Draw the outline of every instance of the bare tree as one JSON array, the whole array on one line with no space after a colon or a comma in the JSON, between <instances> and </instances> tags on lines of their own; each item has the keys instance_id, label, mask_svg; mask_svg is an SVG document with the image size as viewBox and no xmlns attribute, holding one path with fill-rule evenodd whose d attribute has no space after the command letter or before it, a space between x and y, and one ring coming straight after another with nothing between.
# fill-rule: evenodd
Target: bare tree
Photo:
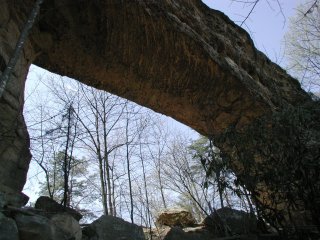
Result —
<instances>
[{"instance_id":1,"label":"bare tree","mask_svg":"<svg viewBox=\"0 0 320 240\"><path fill-rule=\"evenodd\" d=\"M139 157L141 162L143 178L144 191L145 199L146 217L145 216L146 222L146 226L149 226L149 231L151 236L152 227L151 216L149 194L148 196L147 178L146 168L145 163L145 157L143 153L142 147L143 143L141 138L141 134L139 134Z\"/></svg>"},{"instance_id":2,"label":"bare tree","mask_svg":"<svg viewBox=\"0 0 320 240\"><path fill-rule=\"evenodd\" d=\"M126 107L126 113L125 128L126 144L125 142L126 150L126 160L127 168L128 182L129 188L130 206L130 218L132 223L134 223L134 212L133 214L134 209L133 205L134 205L133 201L132 182L131 176L130 159L130 151L129 147L130 143L129 136L129 130L130 118L127 106ZM134 139L130 140L133 141L133 140Z\"/></svg>"},{"instance_id":3,"label":"bare tree","mask_svg":"<svg viewBox=\"0 0 320 240\"><path fill-rule=\"evenodd\" d=\"M85 188L88 182L84 179L83 175L87 174L86 169L86 159L75 157L75 149L77 145L78 132L79 128L75 113L78 111L77 103L72 104L61 102L56 106L48 100L53 98L47 92L45 97L36 91L34 91L36 102L31 104L27 100L26 108L28 128L30 132L31 140L31 150L33 155L32 160L38 164L44 174L44 181L39 179L40 194L47 195L51 198L68 206L80 209L80 204L85 203L88 196L88 192Z\"/></svg>"},{"instance_id":4,"label":"bare tree","mask_svg":"<svg viewBox=\"0 0 320 240\"><path fill-rule=\"evenodd\" d=\"M126 105L127 101L121 99L108 93L80 85L80 89L83 96L83 103L79 117L80 121L85 133L81 140L84 146L87 150L92 152L95 156L98 163L101 189L102 203L104 210L104 214L115 215L113 182L113 176L111 172L112 168L110 161L110 154L118 148L125 145L125 140L118 137L111 141L112 135L117 128Z\"/></svg>"},{"instance_id":5,"label":"bare tree","mask_svg":"<svg viewBox=\"0 0 320 240\"><path fill-rule=\"evenodd\" d=\"M245 26L248 19L250 19L251 15L255 12L254 11L258 6L260 4L263 2L264 2L268 5L270 9L274 10L278 9L277 10L283 17L284 21L286 20L285 15L283 11L281 1L279 0L229 0L233 3L241 4L246 10L248 7L249 11L244 15L243 14L243 19L241 20L239 24L241 27Z\"/></svg>"},{"instance_id":6,"label":"bare tree","mask_svg":"<svg viewBox=\"0 0 320 240\"><path fill-rule=\"evenodd\" d=\"M166 151L167 145L166 143L169 138L169 134L168 130L164 124L161 121L157 120L156 121L152 126L153 126L152 133L153 138L148 140L149 144L147 145L148 147L150 157L152 160L155 168L157 184L159 189L163 208L165 209L168 207L165 195L164 179L162 175L163 175L163 158L165 158Z\"/></svg>"},{"instance_id":7,"label":"bare tree","mask_svg":"<svg viewBox=\"0 0 320 240\"><path fill-rule=\"evenodd\" d=\"M320 7L318 1L307 1L306 3L299 6L295 16L290 21L290 31L285 35L286 51L286 55L289 61L289 71L299 79L303 87L310 91L319 91L320 83Z\"/></svg>"},{"instance_id":8,"label":"bare tree","mask_svg":"<svg viewBox=\"0 0 320 240\"><path fill-rule=\"evenodd\" d=\"M205 172L199 163L194 160L188 148L188 146L192 143L182 136L177 136L168 146L168 151L165 158L162 163L164 167L163 176L167 184L167 188L179 194L180 198L183 202L183 206L190 209L199 220L205 216L209 215L213 212L215 195L214 197L214 190L210 188L204 188L203 184L203 180L205 176Z\"/></svg>"}]
</instances>

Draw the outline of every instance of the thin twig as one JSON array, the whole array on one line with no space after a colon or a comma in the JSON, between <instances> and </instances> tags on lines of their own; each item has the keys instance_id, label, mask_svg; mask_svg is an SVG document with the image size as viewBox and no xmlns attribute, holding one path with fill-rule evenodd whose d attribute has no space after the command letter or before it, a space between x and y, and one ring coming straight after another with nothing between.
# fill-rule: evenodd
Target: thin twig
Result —
<instances>
[{"instance_id":1,"label":"thin twig","mask_svg":"<svg viewBox=\"0 0 320 240\"><path fill-rule=\"evenodd\" d=\"M242 26L252 13L256 6L259 2L261 0L256 0L253 5L253 6L250 11L245 18L241 23L240 25L242 28Z\"/></svg>"}]
</instances>

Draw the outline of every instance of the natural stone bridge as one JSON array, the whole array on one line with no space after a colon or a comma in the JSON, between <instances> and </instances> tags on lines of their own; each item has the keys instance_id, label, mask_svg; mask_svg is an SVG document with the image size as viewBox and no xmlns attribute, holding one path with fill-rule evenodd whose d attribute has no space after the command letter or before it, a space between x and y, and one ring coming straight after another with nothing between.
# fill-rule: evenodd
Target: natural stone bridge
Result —
<instances>
[{"instance_id":1,"label":"natural stone bridge","mask_svg":"<svg viewBox=\"0 0 320 240\"><path fill-rule=\"evenodd\" d=\"M256 119L281 111L289 106L296 106L312 101L301 88L299 83L255 48L252 41L246 32L231 21L221 12L209 9L199 0L95 0L91 1L77 0L44 1L39 17L3 96L0 100L0 177L0 190L7 194L21 191L24 185L30 159L29 139L22 114L24 85L29 66L33 63L50 71L73 78L92 86L105 90L172 117L207 136L216 137L232 125L235 132L241 132ZM22 28L34 2L30 0L0 0L0 66L2 72L12 53ZM232 145L225 142L219 145L225 150L232 149ZM248 147L255 148L254 142L248 141Z\"/></svg>"}]
</instances>

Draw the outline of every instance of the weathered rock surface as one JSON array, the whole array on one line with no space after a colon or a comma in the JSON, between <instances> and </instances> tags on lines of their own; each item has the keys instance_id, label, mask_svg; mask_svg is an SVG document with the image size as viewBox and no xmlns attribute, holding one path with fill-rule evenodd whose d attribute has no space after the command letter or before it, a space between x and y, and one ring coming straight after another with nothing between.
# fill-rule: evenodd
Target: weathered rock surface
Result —
<instances>
[{"instance_id":1,"label":"weathered rock surface","mask_svg":"<svg viewBox=\"0 0 320 240\"><path fill-rule=\"evenodd\" d=\"M177 226L180 227L186 227L193 226L196 224L196 220L195 219L189 211L182 209L169 209L171 210L166 210L160 213L157 219L157 225L161 226L163 225L173 227Z\"/></svg>"},{"instance_id":2,"label":"weathered rock surface","mask_svg":"<svg viewBox=\"0 0 320 240\"><path fill-rule=\"evenodd\" d=\"M184 231L184 230L178 227L173 227L164 238L164 240L211 240L215 238L215 236L211 233L208 231L204 229L193 229L188 231Z\"/></svg>"},{"instance_id":3,"label":"weathered rock surface","mask_svg":"<svg viewBox=\"0 0 320 240\"><path fill-rule=\"evenodd\" d=\"M51 219L52 223L54 224L65 232L74 237L74 240L81 240L82 238L82 230L80 226L78 221L77 221L70 215L66 213L60 213L52 216Z\"/></svg>"},{"instance_id":4,"label":"weathered rock surface","mask_svg":"<svg viewBox=\"0 0 320 240\"><path fill-rule=\"evenodd\" d=\"M145 240L144 234L142 229L143 228L125 221L123 219L106 215L103 215L98 219L88 226L83 229L83 239L86 240L111 240L109 239L116 240Z\"/></svg>"},{"instance_id":5,"label":"weathered rock surface","mask_svg":"<svg viewBox=\"0 0 320 240\"><path fill-rule=\"evenodd\" d=\"M154 228L143 228L143 230L146 240L163 240L164 238L168 233L171 229L170 227L166 226L160 227L158 226Z\"/></svg>"},{"instance_id":6,"label":"weathered rock surface","mask_svg":"<svg viewBox=\"0 0 320 240\"><path fill-rule=\"evenodd\" d=\"M71 208L62 206L52 199L46 196L42 196L38 198L35 204L35 209L42 210L43 210L44 214L50 218L58 213L66 213L71 216L76 220L79 221L82 217L82 215L78 212L75 210Z\"/></svg>"},{"instance_id":7,"label":"weathered rock surface","mask_svg":"<svg viewBox=\"0 0 320 240\"><path fill-rule=\"evenodd\" d=\"M0 239L3 240L19 240L18 228L14 220L10 218L7 217L1 213L0 214Z\"/></svg>"},{"instance_id":8,"label":"weathered rock surface","mask_svg":"<svg viewBox=\"0 0 320 240\"><path fill-rule=\"evenodd\" d=\"M210 216L205 218L203 222L205 228L211 232L216 236L225 236L225 230L227 230L230 234L234 234L238 235L252 233L257 233L257 222L256 218L247 213L243 211L230 208L226 207L224 208L218 209ZM228 228L224 230L223 224Z\"/></svg>"},{"instance_id":9,"label":"weathered rock surface","mask_svg":"<svg viewBox=\"0 0 320 240\"><path fill-rule=\"evenodd\" d=\"M2 97L0 97L0 186L0 192L11 194L11 199L15 199L19 198L22 189L26 180L26 175L31 157L29 149L29 138L23 116L24 92L25 81L29 67L34 58L33 49L27 40L25 49L23 53L20 57L13 72ZM21 27L24 22L26 11L16 9L12 1L0 1L1 14L0 19L0 74L3 72L12 54L19 36ZM18 208L22 201L7 201L11 205L16 205ZM15 12L16 10L20 12Z\"/></svg>"},{"instance_id":10,"label":"weathered rock surface","mask_svg":"<svg viewBox=\"0 0 320 240\"><path fill-rule=\"evenodd\" d=\"M220 12L211 10L198 0L150 1L129 1L107 0L96 2L79 1L76 5L72 0L45 1L42 8L40 25L32 38L33 46L43 53L35 60L36 64L54 72L77 79L85 83L111 92L170 116L206 135L217 134L232 124L240 128L260 116L283 107L287 104L297 104L309 99L296 80L292 78L263 54L255 49L249 35Z\"/></svg>"},{"instance_id":11,"label":"weathered rock surface","mask_svg":"<svg viewBox=\"0 0 320 240\"><path fill-rule=\"evenodd\" d=\"M0 185L0 209L4 208L6 206L12 206L19 207L24 206L28 201L29 199L30 198L21 192L14 190L13 189L3 185Z\"/></svg>"},{"instance_id":12,"label":"weathered rock surface","mask_svg":"<svg viewBox=\"0 0 320 240\"><path fill-rule=\"evenodd\" d=\"M64 231L53 223L53 222L46 218L42 216L38 215L27 215L19 213L14 216L19 232L19 240L69 240L75 237Z\"/></svg>"}]
</instances>

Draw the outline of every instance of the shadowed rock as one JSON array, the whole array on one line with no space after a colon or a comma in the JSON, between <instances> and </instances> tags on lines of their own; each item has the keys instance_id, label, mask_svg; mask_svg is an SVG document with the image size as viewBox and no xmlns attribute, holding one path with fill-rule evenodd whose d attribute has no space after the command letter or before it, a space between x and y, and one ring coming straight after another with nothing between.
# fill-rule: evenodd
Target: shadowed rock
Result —
<instances>
[{"instance_id":1,"label":"shadowed rock","mask_svg":"<svg viewBox=\"0 0 320 240\"><path fill-rule=\"evenodd\" d=\"M44 214L49 217L59 213L66 213L72 216L75 220L79 221L82 217L82 215L78 212L75 210L71 208L62 206L62 205L57 203L57 202L50 198L45 196L42 196L38 198L35 204L35 209L44 211Z\"/></svg>"},{"instance_id":2,"label":"shadowed rock","mask_svg":"<svg viewBox=\"0 0 320 240\"><path fill-rule=\"evenodd\" d=\"M3 240L19 240L19 235L17 226L14 220L10 218L8 218L4 215L1 212L0 215L0 239Z\"/></svg>"},{"instance_id":3,"label":"shadowed rock","mask_svg":"<svg viewBox=\"0 0 320 240\"><path fill-rule=\"evenodd\" d=\"M83 240L107 240L111 239L116 240L143 240L145 239L142 228L137 225L124 221L123 219L107 215L103 215L88 226L83 229Z\"/></svg>"}]
</instances>

